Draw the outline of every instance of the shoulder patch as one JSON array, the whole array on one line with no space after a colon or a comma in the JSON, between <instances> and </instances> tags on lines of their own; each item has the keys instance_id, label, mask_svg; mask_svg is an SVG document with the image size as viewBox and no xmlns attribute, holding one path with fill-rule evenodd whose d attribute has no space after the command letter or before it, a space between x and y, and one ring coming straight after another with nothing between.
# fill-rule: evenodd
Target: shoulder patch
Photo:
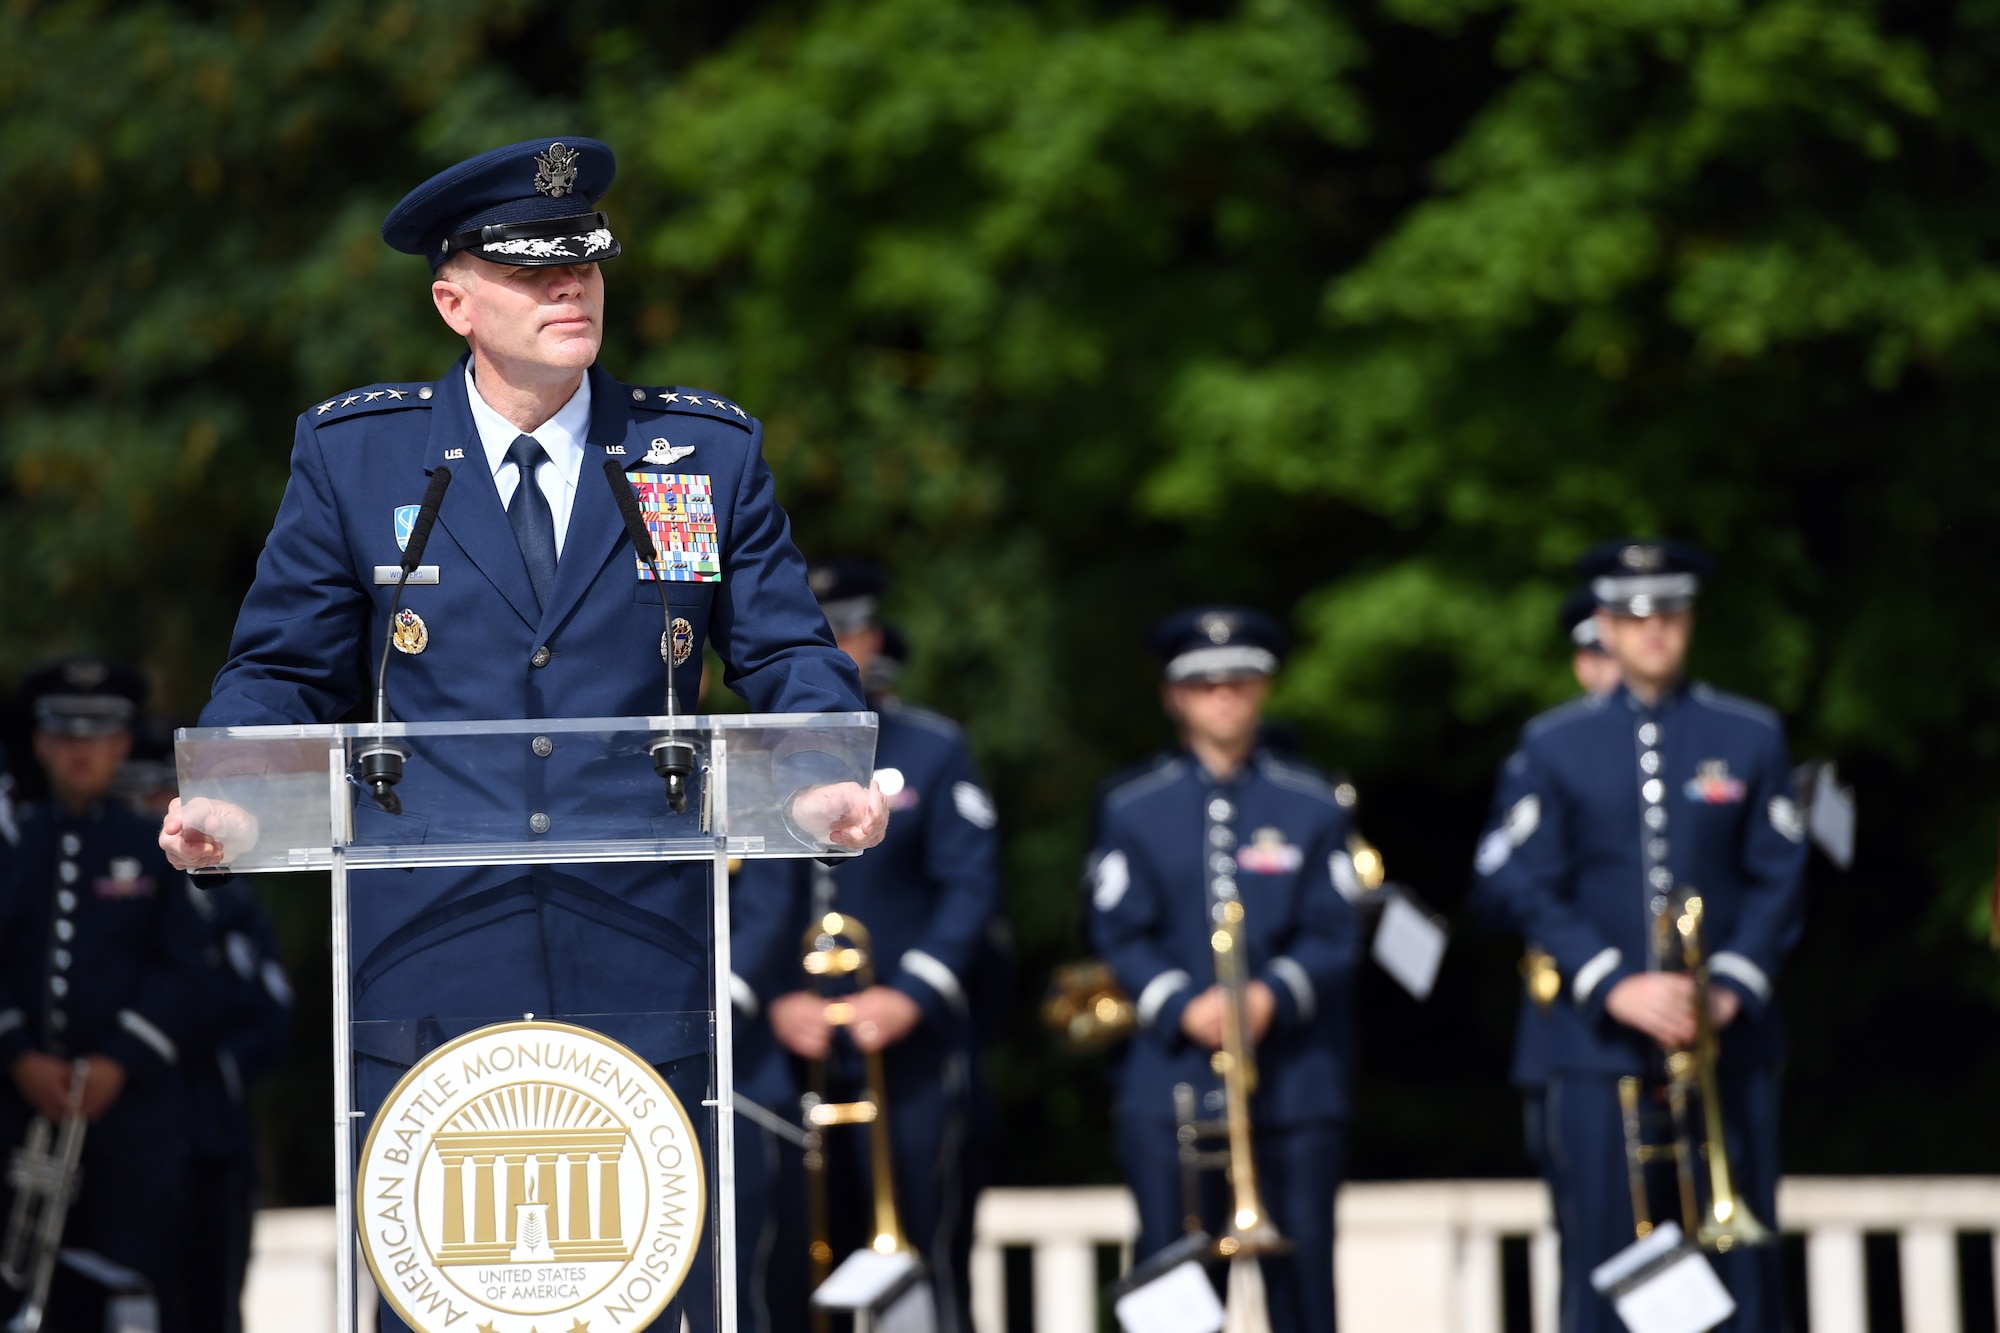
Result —
<instances>
[{"instance_id":1,"label":"shoulder patch","mask_svg":"<svg viewBox=\"0 0 2000 1333\"><path fill-rule=\"evenodd\" d=\"M1321 798L1330 804L1337 804L1331 785L1316 770L1265 754L1257 759L1257 769L1271 782L1286 789Z\"/></svg>"},{"instance_id":2,"label":"shoulder patch","mask_svg":"<svg viewBox=\"0 0 2000 1333\"><path fill-rule=\"evenodd\" d=\"M1537 738L1552 730L1601 714L1606 704L1605 697L1592 695L1560 705L1539 715L1527 723L1523 730L1524 739Z\"/></svg>"},{"instance_id":3,"label":"shoulder patch","mask_svg":"<svg viewBox=\"0 0 2000 1333\"><path fill-rule=\"evenodd\" d=\"M1107 810L1119 808L1178 781L1185 773L1185 761L1173 760L1121 784L1105 794L1104 805Z\"/></svg>"},{"instance_id":4,"label":"shoulder patch","mask_svg":"<svg viewBox=\"0 0 2000 1333\"><path fill-rule=\"evenodd\" d=\"M1093 905L1097 910L1107 912L1115 909L1125 896L1130 884L1129 864L1124 852L1115 850L1102 856L1089 871Z\"/></svg>"},{"instance_id":5,"label":"shoulder patch","mask_svg":"<svg viewBox=\"0 0 2000 1333\"><path fill-rule=\"evenodd\" d=\"M997 825L997 812L988 794L973 782L961 780L954 785L952 791L955 808L962 818L979 829L990 830Z\"/></svg>"},{"instance_id":6,"label":"shoulder patch","mask_svg":"<svg viewBox=\"0 0 2000 1333\"><path fill-rule=\"evenodd\" d=\"M698 415L728 422L745 430L751 429L753 418L747 411L731 401L704 391L681 386L671 387L623 386L634 408Z\"/></svg>"},{"instance_id":7,"label":"shoulder patch","mask_svg":"<svg viewBox=\"0 0 2000 1333\"><path fill-rule=\"evenodd\" d=\"M335 395L307 408L302 415L316 426L380 412L430 407L436 394L431 383L397 383L393 384L377 384Z\"/></svg>"},{"instance_id":8,"label":"shoulder patch","mask_svg":"<svg viewBox=\"0 0 2000 1333\"><path fill-rule=\"evenodd\" d=\"M1757 721L1775 730L1782 730L1782 724L1776 712L1765 705L1741 696L1719 691L1704 683L1696 683L1690 688L1689 695L1704 705L1720 711L1732 713Z\"/></svg>"}]
</instances>

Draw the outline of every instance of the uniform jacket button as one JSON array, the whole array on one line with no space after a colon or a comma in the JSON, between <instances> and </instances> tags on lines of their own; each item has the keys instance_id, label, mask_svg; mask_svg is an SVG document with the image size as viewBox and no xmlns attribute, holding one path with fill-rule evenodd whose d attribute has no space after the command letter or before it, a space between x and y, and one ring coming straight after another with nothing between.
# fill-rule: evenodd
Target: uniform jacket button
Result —
<instances>
[{"instance_id":1,"label":"uniform jacket button","mask_svg":"<svg viewBox=\"0 0 2000 1333\"><path fill-rule=\"evenodd\" d=\"M543 834L549 831L551 824L549 816L545 813L537 812L530 816L529 827L534 834Z\"/></svg>"},{"instance_id":2,"label":"uniform jacket button","mask_svg":"<svg viewBox=\"0 0 2000 1333\"><path fill-rule=\"evenodd\" d=\"M546 736L535 736L531 743L531 748L536 756L545 758L551 755L554 747L551 739Z\"/></svg>"},{"instance_id":3,"label":"uniform jacket button","mask_svg":"<svg viewBox=\"0 0 2000 1333\"><path fill-rule=\"evenodd\" d=\"M552 653L547 645L540 645L534 651L530 658L531 667L539 669L547 666L552 658Z\"/></svg>"}]
</instances>

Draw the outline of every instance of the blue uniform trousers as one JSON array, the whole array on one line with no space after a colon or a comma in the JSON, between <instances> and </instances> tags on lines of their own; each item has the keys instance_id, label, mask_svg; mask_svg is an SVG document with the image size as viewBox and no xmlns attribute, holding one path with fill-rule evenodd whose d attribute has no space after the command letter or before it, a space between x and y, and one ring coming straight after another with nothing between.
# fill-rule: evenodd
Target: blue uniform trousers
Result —
<instances>
[{"instance_id":1,"label":"blue uniform trousers","mask_svg":"<svg viewBox=\"0 0 2000 1333\"><path fill-rule=\"evenodd\" d=\"M783 1333L808 1327L808 1275L799 1149L740 1116L736 1123L735 1160L737 1253L737 1327L740 1333ZM712 1246L706 1244L681 1296L691 1329L720 1328L711 1276Z\"/></svg>"},{"instance_id":2,"label":"blue uniform trousers","mask_svg":"<svg viewBox=\"0 0 2000 1333\"><path fill-rule=\"evenodd\" d=\"M1296 1247L1290 1254L1261 1259L1273 1333L1333 1333L1335 1326L1334 1279L1334 1199L1344 1172L1346 1126L1344 1121L1315 1121L1292 1125L1256 1127L1253 1137L1259 1191L1271 1220ZM1175 1126L1170 1120L1120 1116L1117 1127L1118 1147L1139 1213L1140 1233L1135 1259L1141 1262L1183 1235L1184 1205ZM1228 1186L1217 1171L1203 1173L1202 1216L1209 1233L1220 1235L1228 1210Z\"/></svg>"},{"instance_id":3,"label":"blue uniform trousers","mask_svg":"<svg viewBox=\"0 0 2000 1333\"><path fill-rule=\"evenodd\" d=\"M1551 1074L1546 1096L1548 1154L1554 1171L1550 1178L1563 1238L1561 1327L1565 1333L1624 1333L1611 1303L1590 1288L1590 1271L1634 1240L1634 1219L1615 1075L1558 1071ZM1775 1196L1778 1173L1779 1070L1768 1068L1723 1068L1720 1079L1730 1167L1735 1188L1765 1226L1775 1226ZM1775 1333L1783 1327L1784 1302L1781 1251L1774 1245L1708 1257L1739 1306L1737 1315L1720 1327L1727 1333ZM1660 1162L1648 1169L1654 1219L1682 1221L1672 1165ZM1648 1132L1649 1143L1665 1136Z\"/></svg>"},{"instance_id":4,"label":"blue uniform trousers","mask_svg":"<svg viewBox=\"0 0 2000 1333\"><path fill-rule=\"evenodd\" d=\"M935 1042L916 1037L885 1052L885 1072L896 1203L906 1237L928 1263L936 1295L939 1333L971 1333L969 1271L971 1243L963 1157L970 1125L963 1055L952 1052L940 1055ZM873 1223L872 1162L869 1131L861 1126L827 1134L827 1188L834 1255L841 1257L867 1244ZM865 1090L858 1082L829 1078L830 1100L858 1100Z\"/></svg>"}]
</instances>

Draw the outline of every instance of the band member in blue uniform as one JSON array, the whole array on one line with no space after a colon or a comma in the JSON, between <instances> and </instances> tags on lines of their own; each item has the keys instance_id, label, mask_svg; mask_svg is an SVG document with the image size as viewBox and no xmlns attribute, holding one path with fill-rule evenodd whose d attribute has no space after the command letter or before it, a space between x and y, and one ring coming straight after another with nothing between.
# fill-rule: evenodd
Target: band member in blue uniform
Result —
<instances>
[{"instance_id":1,"label":"band member in blue uniform","mask_svg":"<svg viewBox=\"0 0 2000 1333\"><path fill-rule=\"evenodd\" d=\"M941 1331L970 1333L968 1201L964 1198L973 1033L971 979L1000 906L995 807L979 777L962 731L947 719L907 703L886 688L878 607L886 580L874 567L843 561L813 567L810 580L839 642L873 686L869 701L880 717L877 769L895 768L904 778L889 836L875 852L837 865L771 861L749 864L734 891L745 900L788 904L793 908L775 945L790 954L779 989L756 997L780 1043L799 1059L826 1058L829 1100L857 1100L865 1078L856 1048L882 1050L898 1212L908 1237L931 1267ZM877 984L849 998L856 1016L841 1037L826 1020L824 1000L806 986L800 963L801 940L811 922L830 909L853 915L872 934ZM837 1261L867 1241L873 1209L866 1132L837 1130L826 1136L833 1258Z\"/></svg>"},{"instance_id":2,"label":"band member in blue uniform","mask_svg":"<svg viewBox=\"0 0 2000 1333\"><path fill-rule=\"evenodd\" d=\"M1164 663L1163 705L1181 733L1182 752L1107 793L1090 870L1092 941L1136 1004L1138 1027L1117 1071L1116 1121L1120 1155L1140 1212L1140 1261L1180 1237L1185 1214L1175 1128L1174 1085L1191 1084L1207 1117L1223 1112L1223 1094L1209 1057L1221 1045L1224 1005L1210 940L1212 911L1227 901L1241 900L1248 951L1247 1026L1256 1047L1259 1082L1251 1107L1258 1179L1268 1214L1296 1250L1261 1260L1275 1333L1324 1333L1334 1327L1333 1202L1343 1172L1353 1020L1351 996L1359 933L1358 917L1335 883L1352 877L1345 813L1320 773L1256 747L1259 714L1284 644L1279 626L1258 612L1208 607L1176 615L1158 628L1153 645ZM1224 1188L1211 1173L1203 1223L1221 1235Z\"/></svg>"},{"instance_id":3,"label":"band member in blue uniform","mask_svg":"<svg viewBox=\"0 0 2000 1333\"><path fill-rule=\"evenodd\" d=\"M1531 722L1500 780L1503 839L1481 846L1485 892L1555 959L1562 993L1548 1013L1547 1135L1563 1229L1563 1327L1569 1333L1620 1328L1612 1307L1589 1287L1590 1270L1634 1239L1616 1080L1628 1074L1659 1083L1665 1051L1687 1048L1695 1037L1691 981L1674 957L1655 954L1655 923L1678 888L1698 889L1705 904L1713 1022L1721 1034L1720 1077L1735 1185L1760 1220L1773 1222L1778 1163L1778 1081L1784 1046L1774 982L1802 927L1803 833L1782 726L1769 709L1685 680L1682 670L1706 556L1681 543L1627 540L1596 547L1579 563L1598 602L1597 634L1623 675L1618 688L1559 708ZM1736 1248L1713 1261L1738 1303L1735 1330L1777 1329L1783 1316L1777 1248Z\"/></svg>"},{"instance_id":4,"label":"band member in blue uniform","mask_svg":"<svg viewBox=\"0 0 2000 1333\"><path fill-rule=\"evenodd\" d=\"M99 659L78 658L51 664L24 677L20 692L36 716L34 751L48 778L49 799L23 808L18 846L0 853L0 1055L12 1077L0 1100L0 1143L8 1152L21 1143L34 1115L60 1123L71 1095L74 1061L86 1059L81 1108L89 1120L82 1160L82 1189L68 1216L64 1246L92 1250L143 1275L153 1286L166 1330L183 1329L174 1227L162 1221L179 1215L188 1124L181 1077L182 1055L199 1021L196 972L203 936L182 875L170 868L155 842L155 824L106 796L130 744L130 725L147 686L137 671ZM0 1307L11 1310L19 1295L0 1286ZM6 1186L0 1220L11 1212L12 1188Z\"/></svg>"},{"instance_id":5,"label":"band member in blue uniform","mask_svg":"<svg viewBox=\"0 0 2000 1333\"><path fill-rule=\"evenodd\" d=\"M636 716L659 712L666 684L658 584L637 560L602 470L615 459L670 519L665 567L675 663L685 666L712 644L730 685L759 711L804 713L864 707L853 664L833 646L761 454L762 424L712 391L620 383L597 363L606 298L600 263L620 253L608 219L594 207L616 171L611 149L593 140L567 137L509 145L462 162L412 190L383 223L390 247L428 260L435 309L468 350L435 381L383 383L333 395L306 408L295 427L291 479L202 721L203 726L336 721L373 696L373 666L392 637L391 694L401 720ZM374 1106L411 1062L477 1017L612 1015L588 1021L663 1068L700 1055L682 1099L705 1094L706 1026L665 1018L710 1007L704 935L706 872L644 867L543 867L404 873L395 893L355 891L351 906L358 1100ZM421 843L447 825L516 811L522 838L604 826L598 777L571 747L539 743L519 770L450 774L417 762L402 776L400 816L359 800L355 835L362 842ZM879 842L889 813L865 775L826 771L800 783L792 820L850 848ZM205 804L170 809L159 839L178 866L219 865L236 812ZM397 564L419 502L441 468L453 471L423 560L432 580L406 589L394 636L387 625ZM680 708L692 712L699 671L676 672Z\"/></svg>"},{"instance_id":6,"label":"band member in blue uniform","mask_svg":"<svg viewBox=\"0 0 2000 1333\"><path fill-rule=\"evenodd\" d=\"M1551 1188L1552 1199L1563 1200L1568 1196L1556 1177L1546 1131L1546 1090L1550 1023L1547 1012L1561 994L1561 977L1553 957L1533 941L1528 941L1519 967L1523 984L1510 1075L1511 1082L1523 1098L1524 1147ZM1559 607L1557 622L1571 653L1571 669L1578 686L1589 696L1604 695L1618 686L1618 665L1600 645L1596 621L1597 601L1588 586L1579 586L1566 595ZM1520 798L1504 784L1496 788L1492 814L1480 841L1471 899L1472 910L1493 928L1519 933L1525 928L1493 890L1488 870L1503 866L1511 853L1513 830L1507 817Z\"/></svg>"},{"instance_id":7,"label":"band member in blue uniform","mask_svg":"<svg viewBox=\"0 0 2000 1333\"><path fill-rule=\"evenodd\" d=\"M231 877L200 889L179 876L202 923L206 939L200 959L204 1019L186 1046L183 1063L190 1118L189 1171L180 1249L190 1328L237 1333L243 1328L241 1298L247 1271L258 1186L258 1142L252 1100L255 1084L280 1064L290 1036L293 991L278 954L274 926L248 877Z\"/></svg>"}]
</instances>

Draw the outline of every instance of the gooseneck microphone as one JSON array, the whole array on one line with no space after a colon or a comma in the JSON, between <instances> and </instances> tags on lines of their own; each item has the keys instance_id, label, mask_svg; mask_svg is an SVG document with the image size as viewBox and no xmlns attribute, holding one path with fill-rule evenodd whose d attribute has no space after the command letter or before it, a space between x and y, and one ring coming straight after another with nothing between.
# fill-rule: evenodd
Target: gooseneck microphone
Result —
<instances>
[{"instance_id":1,"label":"gooseneck microphone","mask_svg":"<svg viewBox=\"0 0 2000 1333\"><path fill-rule=\"evenodd\" d=\"M410 532L400 565L401 570L388 618L378 671L373 722L380 727L391 721L386 691L386 674L404 589L419 565L452 475L448 467L440 466L434 470ZM380 808L392 815L401 813L400 799L393 790L402 777L405 753L379 736L357 755L361 779Z\"/></svg>"},{"instance_id":2,"label":"gooseneck microphone","mask_svg":"<svg viewBox=\"0 0 2000 1333\"><path fill-rule=\"evenodd\" d=\"M603 469L635 552L653 573L660 592L664 626L660 651L666 666L665 716L672 720L679 716L674 680L673 622L669 605L667 583L659 562L659 553L641 513L637 498L618 459L606 458ZM648 746L656 772L665 781L669 808L676 815L685 811L688 797L688 781L695 764L695 746L671 733L655 740Z\"/></svg>"}]
</instances>

